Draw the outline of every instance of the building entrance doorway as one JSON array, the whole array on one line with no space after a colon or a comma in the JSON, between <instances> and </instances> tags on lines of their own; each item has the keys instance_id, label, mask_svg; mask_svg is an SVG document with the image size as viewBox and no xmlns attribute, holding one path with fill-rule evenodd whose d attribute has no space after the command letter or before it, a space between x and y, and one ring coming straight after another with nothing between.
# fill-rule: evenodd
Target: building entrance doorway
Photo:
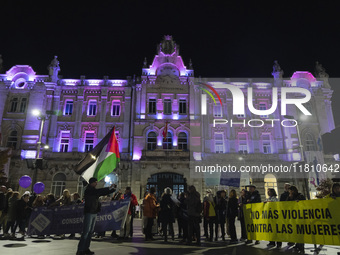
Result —
<instances>
[{"instance_id":1,"label":"building entrance doorway","mask_svg":"<svg viewBox=\"0 0 340 255\"><path fill-rule=\"evenodd\" d=\"M147 183L146 190L149 191L151 187L155 187L156 189L156 198L160 197L163 193L165 188L170 187L172 190L174 194L178 195L183 192L187 190L186 178L183 178L183 175L177 174L175 173L165 172L163 173L158 173L153 175L149 178Z\"/></svg>"}]
</instances>

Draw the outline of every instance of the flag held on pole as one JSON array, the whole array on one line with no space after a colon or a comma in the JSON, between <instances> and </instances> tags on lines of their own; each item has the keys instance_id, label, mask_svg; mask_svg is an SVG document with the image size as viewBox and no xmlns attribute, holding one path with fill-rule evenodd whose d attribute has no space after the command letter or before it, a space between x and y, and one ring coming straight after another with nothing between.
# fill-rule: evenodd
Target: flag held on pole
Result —
<instances>
[{"instance_id":1,"label":"flag held on pole","mask_svg":"<svg viewBox=\"0 0 340 255\"><path fill-rule=\"evenodd\" d=\"M165 141L167 137L168 129L168 121L166 121L165 127L164 127L162 135L163 135L163 141Z\"/></svg>"},{"instance_id":2,"label":"flag held on pole","mask_svg":"<svg viewBox=\"0 0 340 255\"><path fill-rule=\"evenodd\" d=\"M115 126L110 131L96 146L93 150L86 155L84 159L83 159L75 166L74 170L77 174L81 175L87 182L91 177L95 177L99 181L112 172L118 165L120 161L119 148L117 139L115 133Z\"/></svg>"}]
</instances>

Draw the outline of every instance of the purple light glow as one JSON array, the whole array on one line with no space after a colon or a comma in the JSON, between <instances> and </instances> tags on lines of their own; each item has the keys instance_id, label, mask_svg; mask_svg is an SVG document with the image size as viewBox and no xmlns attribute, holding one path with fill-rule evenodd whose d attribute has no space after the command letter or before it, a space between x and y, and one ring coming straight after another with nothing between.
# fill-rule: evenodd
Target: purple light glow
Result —
<instances>
[{"instance_id":1,"label":"purple light glow","mask_svg":"<svg viewBox=\"0 0 340 255\"><path fill-rule=\"evenodd\" d=\"M135 151L133 155L133 160L140 160L141 156L141 152L137 152Z\"/></svg>"},{"instance_id":2,"label":"purple light glow","mask_svg":"<svg viewBox=\"0 0 340 255\"><path fill-rule=\"evenodd\" d=\"M22 150L21 153L21 158L26 159L35 159L36 157L36 152L37 154L36 150Z\"/></svg>"}]
</instances>

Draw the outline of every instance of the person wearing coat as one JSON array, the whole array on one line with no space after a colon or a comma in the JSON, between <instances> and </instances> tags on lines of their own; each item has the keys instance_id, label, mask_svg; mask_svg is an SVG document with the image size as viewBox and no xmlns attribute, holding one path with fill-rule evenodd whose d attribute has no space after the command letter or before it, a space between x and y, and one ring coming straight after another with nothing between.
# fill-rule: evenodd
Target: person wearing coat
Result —
<instances>
[{"instance_id":1,"label":"person wearing coat","mask_svg":"<svg viewBox=\"0 0 340 255\"><path fill-rule=\"evenodd\" d=\"M261 196L258 191L257 189L256 191L256 186L252 185L247 186L249 187L249 198L247 199L247 203L260 203L261 201ZM252 240L247 240L246 244L252 243ZM256 245L260 243L257 239L255 242L255 246Z\"/></svg>"},{"instance_id":2,"label":"person wearing coat","mask_svg":"<svg viewBox=\"0 0 340 255\"><path fill-rule=\"evenodd\" d=\"M215 223L216 219L216 215L214 198L212 193L209 193L207 197L205 197L203 204L203 209L204 223L205 221L209 228L209 234L207 237L207 238L211 243L213 240L213 227ZM217 235L216 233L216 237L217 239Z\"/></svg>"},{"instance_id":3,"label":"person wearing coat","mask_svg":"<svg viewBox=\"0 0 340 255\"><path fill-rule=\"evenodd\" d=\"M91 240L93 234L97 216L97 213L101 211L101 205L99 201L99 196L105 196L109 194L114 192L117 184L112 184L109 188L104 188L96 189L97 183L97 178L91 177L88 184L84 194L85 201L84 208L84 214L83 229L81 237L78 246L77 255L90 254L95 254L89 249Z\"/></svg>"},{"instance_id":4,"label":"person wearing coat","mask_svg":"<svg viewBox=\"0 0 340 255\"><path fill-rule=\"evenodd\" d=\"M164 191L160 203L160 211L161 213L159 217L162 225L162 230L164 237L164 242L167 242L167 237L168 231L167 227L169 226L169 230L171 237L172 235L172 240L174 240L174 233L173 224L175 221L174 214L173 209L174 211L174 203L171 197L172 193L172 191L168 186Z\"/></svg>"},{"instance_id":5,"label":"person wearing coat","mask_svg":"<svg viewBox=\"0 0 340 255\"><path fill-rule=\"evenodd\" d=\"M246 241L247 237L247 231L246 231L244 215L243 209L243 205L247 203L247 201L248 193L246 189L242 189L241 194L238 201L239 213L238 218L240 222L241 226L241 236L240 241Z\"/></svg>"},{"instance_id":6,"label":"person wearing coat","mask_svg":"<svg viewBox=\"0 0 340 255\"><path fill-rule=\"evenodd\" d=\"M298 191L297 187L292 185L288 188L289 194L287 201L297 201L297 202L301 200L306 200L304 196L300 193ZM304 253L304 244L302 243L296 243L293 249L297 251L297 252Z\"/></svg>"},{"instance_id":7,"label":"person wearing coat","mask_svg":"<svg viewBox=\"0 0 340 255\"><path fill-rule=\"evenodd\" d=\"M188 221L188 240L187 244L190 245L192 242L193 234L195 233L196 235L197 245L200 245L200 224L199 226L202 209L202 204L200 199L200 195L196 190L195 186L189 186L188 190L189 192L188 196L186 200L187 205Z\"/></svg>"},{"instance_id":8,"label":"person wearing coat","mask_svg":"<svg viewBox=\"0 0 340 255\"><path fill-rule=\"evenodd\" d=\"M227 206L226 193L223 189L222 191L218 192L216 196L216 204L215 209L216 213L215 232L215 241L219 240L218 239L218 231L219 225L221 229L222 239L224 242L225 240L225 227L227 212Z\"/></svg>"},{"instance_id":9,"label":"person wearing coat","mask_svg":"<svg viewBox=\"0 0 340 255\"><path fill-rule=\"evenodd\" d=\"M229 231L231 238L230 244L233 244L238 242L235 225L235 219L238 214L238 200L236 196L236 191L233 189L231 189L229 194L229 198L227 212L228 225Z\"/></svg>"},{"instance_id":10,"label":"person wearing coat","mask_svg":"<svg viewBox=\"0 0 340 255\"><path fill-rule=\"evenodd\" d=\"M28 207L28 202L30 197L30 193L31 192L27 191L22 195L21 199L17 200L16 207L16 220L15 231L18 225L19 227L20 233L23 237L25 235L25 231L26 223L29 219L28 217L29 213L28 212L29 208Z\"/></svg>"},{"instance_id":11,"label":"person wearing coat","mask_svg":"<svg viewBox=\"0 0 340 255\"><path fill-rule=\"evenodd\" d=\"M277 194L275 190L276 189L270 188L268 188L267 193L268 197L266 201L263 203L270 202L276 202L278 201ZM270 241L268 245L267 243L267 247L274 247L275 245L275 241ZM281 248L282 244L282 242L277 242L277 248Z\"/></svg>"},{"instance_id":12,"label":"person wearing coat","mask_svg":"<svg viewBox=\"0 0 340 255\"><path fill-rule=\"evenodd\" d=\"M157 200L155 196L155 191L156 193L155 187L151 187L150 189L150 193L145 197L143 211L144 216L147 219L145 231L145 240L148 241L154 240L152 236L152 228L154 220L157 216L157 209L159 206L159 204L157 204Z\"/></svg>"},{"instance_id":13,"label":"person wearing coat","mask_svg":"<svg viewBox=\"0 0 340 255\"><path fill-rule=\"evenodd\" d=\"M5 233L6 236L8 236L9 229L11 229L11 237L14 238L15 238L15 224L17 217L17 203L19 199L19 192L13 192L12 196L9 198L8 202L7 221Z\"/></svg>"}]
</instances>

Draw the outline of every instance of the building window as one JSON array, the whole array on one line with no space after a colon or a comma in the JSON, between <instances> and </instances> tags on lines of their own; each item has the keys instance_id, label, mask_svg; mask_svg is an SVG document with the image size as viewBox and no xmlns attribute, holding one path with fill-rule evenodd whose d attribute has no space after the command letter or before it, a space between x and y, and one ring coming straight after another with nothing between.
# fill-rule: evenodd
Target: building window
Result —
<instances>
[{"instance_id":1,"label":"building window","mask_svg":"<svg viewBox=\"0 0 340 255\"><path fill-rule=\"evenodd\" d=\"M20 106L20 110L19 108L20 113L24 113L26 109L27 98L22 98L21 101Z\"/></svg>"},{"instance_id":2,"label":"building window","mask_svg":"<svg viewBox=\"0 0 340 255\"><path fill-rule=\"evenodd\" d=\"M213 107L213 111L214 117L222 117L222 106L220 105L214 105Z\"/></svg>"},{"instance_id":3,"label":"building window","mask_svg":"<svg viewBox=\"0 0 340 255\"><path fill-rule=\"evenodd\" d=\"M168 132L166 137L167 138L163 139L163 149L170 149L174 148L171 146L173 146L172 139L172 134L169 132Z\"/></svg>"},{"instance_id":4,"label":"building window","mask_svg":"<svg viewBox=\"0 0 340 255\"><path fill-rule=\"evenodd\" d=\"M15 131L11 131L10 135L8 137L7 143L7 147L12 147L14 149L18 148L17 147L17 139L18 141L17 135L17 131L13 130Z\"/></svg>"},{"instance_id":5,"label":"building window","mask_svg":"<svg viewBox=\"0 0 340 255\"><path fill-rule=\"evenodd\" d=\"M17 107L18 103L18 98L14 98L11 100L10 111L11 112L16 112Z\"/></svg>"},{"instance_id":6,"label":"building window","mask_svg":"<svg viewBox=\"0 0 340 255\"><path fill-rule=\"evenodd\" d=\"M156 99L151 99L150 97L149 102L149 114L156 114Z\"/></svg>"},{"instance_id":7,"label":"building window","mask_svg":"<svg viewBox=\"0 0 340 255\"><path fill-rule=\"evenodd\" d=\"M179 102L179 114L187 114L187 110L186 107L187 107L187 103L186 99L180 99Z\"/></svg>"},{"instance_id":8,"label":"building window","mask_svg":"<svg viewBox=\"0 0 340 255\"><path fill-rule=\"evenodd\" d=\"M262 136L263 152L265 154L271 154L272 152L271 148L270 135L264 135Z\"/></svg>"},{"instance_id":9,"label":"building window","mask_svg":"<svg viewBox=\"0 0 340 255\"><path fill-rule=\"evenodd\" d=\"M306 149L304 150L309 151L316 151L315 141L312 135L308 133L306 134L305 147Z\"/></svg>"},{"instance_id":10,"label":"building window","mask_svg":"<svg viewBox=\"0 0 340 255\"><path fill-rule=\"evenodd\" d=\"M94 133L92 132L86 132L85 135L85 152L89 152L93 149L94 145Z\"/></svg>"},{"instance_id":11,"label":"building window","mask_svg":"<svg viewBox=\"0 0 340 255\"><path fill-rule=\"evenodd\" d=\"M55 197L61 197L64 189L65 189L66 178L65 174L61 173L57 173L53 178L53 180L51 189L51 193L55 195Z\"/></svg>"},{"instance_id":12,"label":"building window","mask_svg":"<svg viewBox=\"0 0 340 255\"><path fill-rule=\"evenodd\" d=\"M147 139L147 150L148 150L152 151L156 149L157 143L157 136L155 132L149 132Z\"/></svg>"},{"instance_id":13,"label":"building window","mask_svg":"<svg viewBox=\"0 0 340 255\"><path fill-rule=\"evenodd\" d=\"M84 192L85 188L84 183L85 179L81 176L79 176L77 186L77 193L79 193L80 197L81 200L84 196Z\"/></svg>"},{"instance_id":14,"label":"building window","mask_svg":"<svg viewBox=\"0 0 340 255\"><path fill-rule=\"evenodd\" d=\"M112 114L110 115L115 116L120 116L120 101L116 100L112 102Z\"/></svg>"},{"instance_id":15,"label":"building window","mask_svg":"<svg viewBox=\"0 0 340 255\"><path fill-rule=\"evenodd\" d=\"M94 116L96 115L97 101L93 100L89 101L88 115L90 116Z\"/></svg>"},{"instance_id":16,"label":"building window","mask_svg":"<svg viewBox=\"0 0 340 255\"><path fill-rule=\"evenodd\" d=\"M61 133L60 144L60 152L68 152L69 145L70 139L70 133L68 132L63 132Z\"/></svg>"},{"instance_id":17,"label":"building window","mask_svg":"<svg viewBox=\"0 0 340 255\"><path fill-rule=\"evenodd\" d=\"M223 133L216 133L214 134L215 146L215 153L224 153L224 144Z\"/></svg>"},{"instance_id":18,"label":"building window","mask_svg":"<svg viewBox=\"0 0 340 255\"><path fill-rule=\"evenodd\" d=\"M168 115L172 113L172 110L171 99L164 99L164 114Z\"/></svg>"},{"instance_id":19,"label":"building window","mask_svg":"<svg viewBox=\"0 0 340 255\"><path fill-rule=\"evenodd\" d=\"M71 100L67 100L65 104L65 110L64 115L72 115L73 111L73 101Z\"/></svg>"},{"instance_id":20,"label":"building window","mask_svg":"<svg viewBox=\"0 0 340 255\"><path fill-rule=\"evenodd\" d=\"M259 110L267 110L267 107L265 103L260 103L259 106ZM267 115L260 115L261 118L266 118L269 116Z\"/></svg>"},{"instance_id":21,"label":"building window","mask_svg":"<svg viewBox=\"0 0 340 255\"><path fill-rule=\"evenodd\" d=\"M183 150L187 150L188 148L188 143L187 134L183 132L181 132L180 134L179 132L178 139L178 149Z\"/></svg>"},{"instance_id":22,"label":"building window","mask_svg":"<svg viewBox=\"0 0 340 255\"><path fill-rule=\"evenodd\" d=\"M245 134L238 134L239 148L239 153L246 154L248 153L247 139L247 135Z\"/></svg>"},{"instance_id":23,"label":"building window","mask_svg":"<svg viewBox=\"0 0 340 255\"><path fill-rule=\"evenodd\" d=\"M272 188L275 189L277 195L278 193L277 184L277 180L275 176L272 174L266 174L264 178L265 186L265 190L266 198L268 198L268 196L267 192L268 188Z\"/></svg>"}]
</instances>

